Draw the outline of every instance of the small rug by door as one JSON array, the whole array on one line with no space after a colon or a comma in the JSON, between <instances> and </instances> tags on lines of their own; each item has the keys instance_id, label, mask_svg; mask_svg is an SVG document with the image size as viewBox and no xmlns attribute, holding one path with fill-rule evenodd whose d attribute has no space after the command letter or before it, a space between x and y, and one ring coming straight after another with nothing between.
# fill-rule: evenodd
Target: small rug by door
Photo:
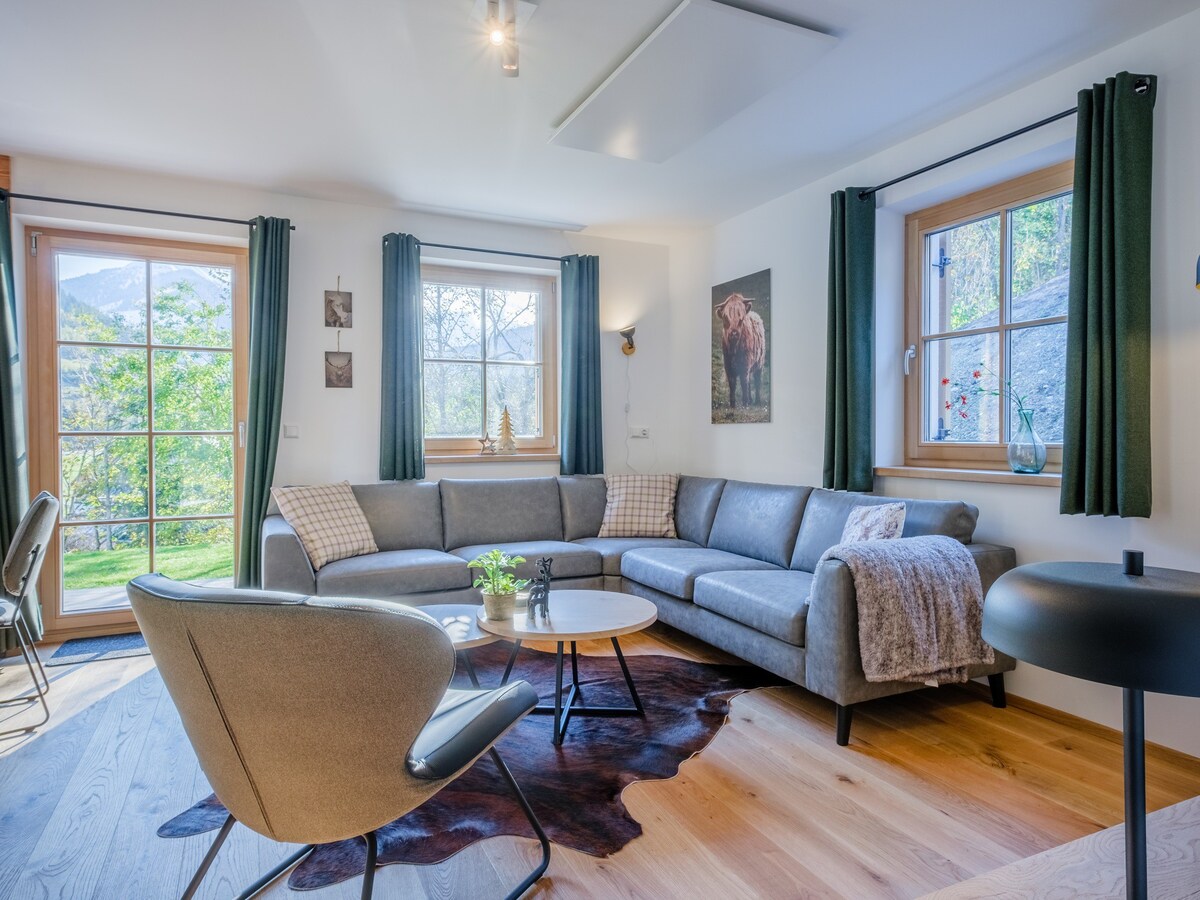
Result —
<instances>
[{"instance_id":1,"label":"small rug by door","mask_svg":"<svg viewBox=\"0 0 1200 900\"><path fill-rule=\"evenodd\" d=\"M148 655L150 652L141 633L82 638L65 641L44 663L48 666L59 666L135 656Z\"/></svg>"},{"instance_id":2,"label":"small rug by door","mask_svg":"<svg viewBox=\"0 0 1200 900\"><path fill-rule=\"evenodd\" d=\"M563 745L556 748L551 741L552 716L527 716L497 746L554 843L600 857L611 855L641 833L641 825L631 817L621 799L622 789L636 781L673 778L682 762L705 747L725 722L733 697L745 691L784 682L752 666L703 664L660 655L626 657L646 713L644 718L572 717ZM484 756L462 776L417 809L378 831L379 864L440 862L474 842L497 835L535 836L488 756ZM319 846L290 874L290 888L310 891L362 875L365 864L365 842L357 839ZM616 657L580 656L581 697L590 705L628 705L629 697ZM159 837L183 837L218 829L227 813L212 795L161 826ZM554 655L523 648L512 677L527 680L539 690L543 703L553 702ZM483 685L497 685L511 646L503 642L472 649L471 657ZM456 687L467 684L460 667Z\"/></svg>"}]
</instances>

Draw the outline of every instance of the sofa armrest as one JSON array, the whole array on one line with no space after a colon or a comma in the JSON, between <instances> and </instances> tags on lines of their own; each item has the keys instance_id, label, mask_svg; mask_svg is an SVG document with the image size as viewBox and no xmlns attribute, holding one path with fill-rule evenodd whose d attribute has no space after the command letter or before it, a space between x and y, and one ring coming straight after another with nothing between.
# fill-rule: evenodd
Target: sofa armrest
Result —
<instances>
[{"instance_id":1,"label":"sofa armrest","mask_svg":"<svg viewBox=\"0 0 1200 900\"><path fill-rule=\"evenodd\" d=\"M281 515L269 515L264 519L261 536L261 581L264 590L281 591L307 595L316 594L315 573L298 535Z\"/></svg>"},{"instance_id":2,"label":"sofa armrest","mask_svg":"<svg viewBox=\"0 0 1200 900\"><path fill-rule=\"evenodd\" d=\"M857 600L853 578L848 567L842 560L828 559L819 565L813 581L812 598L806 624L805 647L806 652L805 685L809 690L843 705L918 688L923 685L894 682L867 682L863 670L859 642ZM967 548L971 553L979 569L984 595L999 576L1016 565L1015 552L1012 548L987 544L968 544ZM995 665L986 669L997 672L1011 670L1015 663L1011 658L997 651ZM987 673L971 671L973 677Z\"/></svg>"}]
</instances>

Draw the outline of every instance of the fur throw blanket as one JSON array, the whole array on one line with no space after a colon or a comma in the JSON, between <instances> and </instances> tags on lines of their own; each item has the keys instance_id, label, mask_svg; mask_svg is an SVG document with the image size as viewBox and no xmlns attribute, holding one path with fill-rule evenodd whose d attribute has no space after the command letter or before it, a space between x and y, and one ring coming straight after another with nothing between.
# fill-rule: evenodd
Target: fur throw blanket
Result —
<instances>
[{"instance_id":1,"label":"fur throw blanket","mask_svg":"<svg viewBox=\"0 0 1200 900\"><path fill-rule=\"evenodd\" d=\"M970 665L994 663L994 651L981 638L983 595L979 572L970 551L956 539L941 535L888 540L875 540L841 544L831 548L822 557L842 560L849 568L857 596L859 644L865 676L868 682L908 681L932 684L966 682Z\"/></svg>"}]
</instances>

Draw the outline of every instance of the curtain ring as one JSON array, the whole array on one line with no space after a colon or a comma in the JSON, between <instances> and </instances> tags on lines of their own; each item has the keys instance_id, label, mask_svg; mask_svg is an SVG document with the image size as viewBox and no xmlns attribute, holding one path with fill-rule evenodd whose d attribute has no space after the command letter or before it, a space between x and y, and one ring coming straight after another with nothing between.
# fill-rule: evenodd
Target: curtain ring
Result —
<instances>
[{"instance_id":1,"label":"curtain ring","mask_svg":"<svg viewBox=\"0 0 1200 900\"><path fill-rule=\"evenodd\" d=\"M1146 76L1141 76L1135 80L1133 88L1135 94L1142 95L1149 92L1151 85L1151 79Z\"/></svg>"}]
</instances>

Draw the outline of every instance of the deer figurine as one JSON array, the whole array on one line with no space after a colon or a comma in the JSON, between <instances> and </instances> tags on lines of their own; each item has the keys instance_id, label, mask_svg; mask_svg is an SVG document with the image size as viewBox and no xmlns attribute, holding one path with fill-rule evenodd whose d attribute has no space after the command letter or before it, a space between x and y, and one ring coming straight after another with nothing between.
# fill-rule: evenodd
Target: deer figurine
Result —
<instances>
[{"instance_id":1,"label":"deer figurine","mask_svg":"<svg viewBox=\"0 0 1200 900\"><path fill-rule=\"evenodd\" d=\"M538 560L539 579L533 582L529 596L527 618L529 622L537 621L540 615L548 624L550 620L548 601L550 588L552 557Z\"/></svg>"}]
</instances>

